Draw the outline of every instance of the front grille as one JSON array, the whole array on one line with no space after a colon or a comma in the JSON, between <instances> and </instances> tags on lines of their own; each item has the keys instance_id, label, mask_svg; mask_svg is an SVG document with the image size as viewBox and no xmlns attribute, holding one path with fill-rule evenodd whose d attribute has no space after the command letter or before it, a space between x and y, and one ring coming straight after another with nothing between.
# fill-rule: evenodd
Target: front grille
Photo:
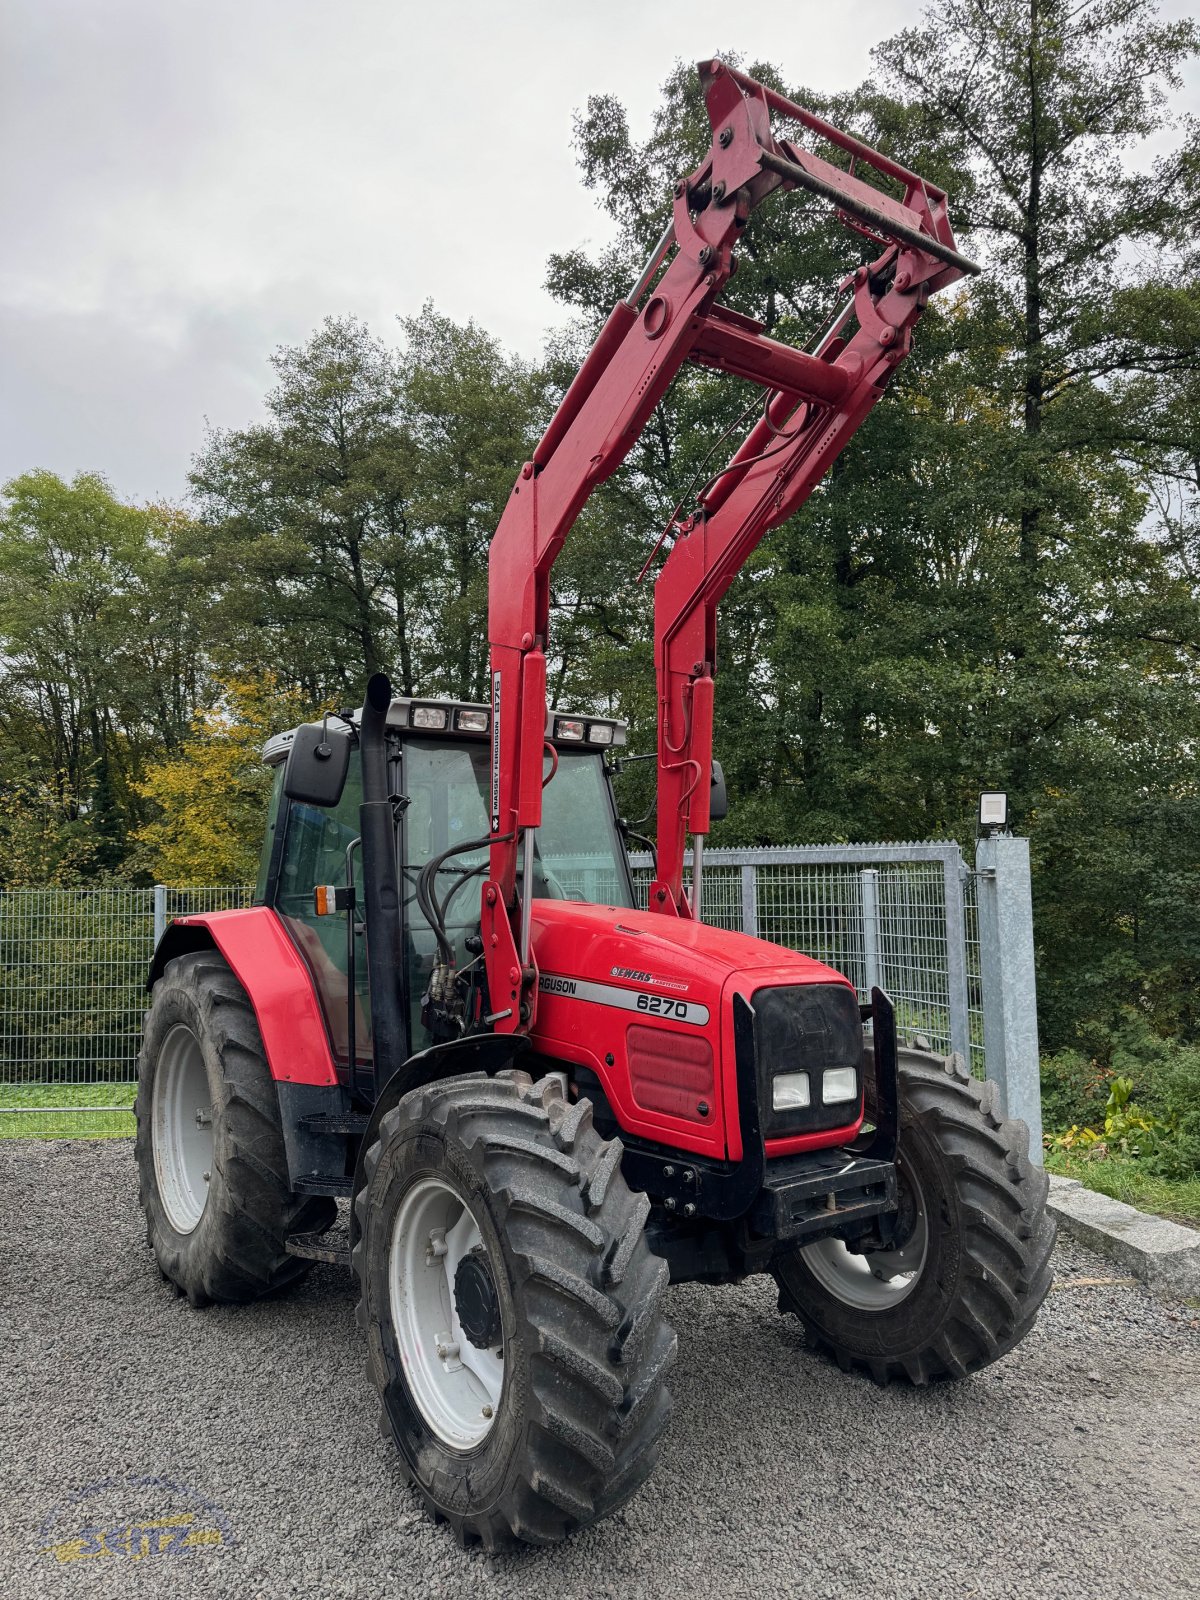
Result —
<instances>
[{"instance_id":1,"label":"front grille","mask_svg":"<svg viewBox=\"0 0 1200 1600\"><path fill-rule=\"evenodd\" d=\"M635 1102L643 1109L705 1124L713 1122L714 1083L713 1054L709 1041L701 1035L688 1035L679 1031L633 1024L627 1030L627 1052L631 1086Z\"/></svg>"},{"instance_id":2,"label":"front grille","mask_svg":"<svg viewBox=\"0 0 1200 1600\"><path fill-rule=\"evenodd\" d=\"M859 1076L860 1092L863 1049L862 1023L855 991L843 984L815 984L764 988L753 995L756 1064L762 1130L765 1137L780 1137L852 1125L859 1117L860 1099L827 1106L821 1102L821 1075L828 1068L853 1067ZM775 1112L772 1106L772 1080L778 1073L808 1071L813 1104L806 1108Z\"/></svg>"}]
</instances>

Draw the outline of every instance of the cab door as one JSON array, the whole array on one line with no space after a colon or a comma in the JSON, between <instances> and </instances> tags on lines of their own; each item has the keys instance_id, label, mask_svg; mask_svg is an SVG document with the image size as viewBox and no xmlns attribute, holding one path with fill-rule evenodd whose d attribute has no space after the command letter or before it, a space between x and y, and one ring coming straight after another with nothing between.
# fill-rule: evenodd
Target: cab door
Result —
<instances>
[{"instance_id":1,"label":"cab door","mask_svg":"<svg viewBox=\"0 0 1200 1600\"><path fill-rule=\"evenodd\" d=\"M318 884L346 888L351 876L362 879L358 852L361 769L357 750L352 755L344 791L337 808L325 809L294 801L287 805L284 839L274 906L311 974L337 1068L344 1081L368 1087L373 1080L371 1021L365 941L362 924L361 887L357 909L318 916L313 891ZM354 1006L352 1030L348 977L351 936L354 941ZM354 1072L349 1058L353 1031Z\"/></svg>"}]
</instances>

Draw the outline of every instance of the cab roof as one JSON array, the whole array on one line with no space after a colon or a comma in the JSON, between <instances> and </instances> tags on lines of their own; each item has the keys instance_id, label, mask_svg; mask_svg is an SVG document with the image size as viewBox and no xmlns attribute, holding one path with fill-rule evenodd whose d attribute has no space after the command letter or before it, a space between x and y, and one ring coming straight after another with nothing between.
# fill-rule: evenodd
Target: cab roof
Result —
<instances>
[{"instance_id":1,"label":"cab roof","mask_svg":"<svg viewBox=\"0 0 1200 1600\"><path fill-rule=\"evenodd\" d=\"M387 716L388 731L428 734L454 739L485 741L490 735L491 708L485 704L442 697L393 697ZM619 719L548 708L545 738L556 746L564 749L587 748L598 750L626 745L627 723ZM269 766L278 765L286 756L297 730L291 729L271 736L263 747L262 759ZM336 731L340 718L330 717L330 731Z\"/></svg>"}]
</instances>

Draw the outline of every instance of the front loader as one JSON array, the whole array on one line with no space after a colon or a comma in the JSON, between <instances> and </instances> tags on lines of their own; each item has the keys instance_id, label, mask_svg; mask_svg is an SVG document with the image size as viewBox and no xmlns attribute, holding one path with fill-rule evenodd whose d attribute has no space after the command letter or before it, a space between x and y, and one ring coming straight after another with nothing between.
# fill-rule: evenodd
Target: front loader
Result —
<instances>
[{"instance_id":1,"label":"front loader","mask_svg":"<svg viewBox=\"0 0 1200 1600\"><path fill-rule=\"evenodd\" d=\"M956 250L942 190L740 73L714 60L700 66L713 138L705 161L676 185L672 221L628 296L615 307L531 459L521 467L489 552L491 691L486 704L395 694L382 674L369 680L362 708L275 736L264 752L276 775L254 906L172 923L155 952L137 1106L141 1197L160 1270L193 1303L254 1300L322 1261L350 1265L386 1430L424 1504L463 1541L552 1543L624 1504L653 1469L667 1421L674 1338L663 1316L667 1281L731 1282L768 1272L815 1346L879 1381L964 1378L1013 1348L1029 1329L1048 1287L1054 1230L1026 1131L962 1065L898 1043L892 1004L879 988L862 1004L847 978L796 951L709 926L702 919L703 843L724 791L712 753L717 603L760 539L802 505L886 387L930 295L977 269ZM626 728L614 718L546 707L550 573L587 496L618 467L686 361L758 384L762 410L739 449L671 523L654 597L658 713L656 870L644 898L635 892L611 784ZM798 188L832 204L867 247L818 342L802 351L721 304L741 232L756 206ZM851 160L844 166L798 143L798 128Z\"/></svg>"}]
</instances>

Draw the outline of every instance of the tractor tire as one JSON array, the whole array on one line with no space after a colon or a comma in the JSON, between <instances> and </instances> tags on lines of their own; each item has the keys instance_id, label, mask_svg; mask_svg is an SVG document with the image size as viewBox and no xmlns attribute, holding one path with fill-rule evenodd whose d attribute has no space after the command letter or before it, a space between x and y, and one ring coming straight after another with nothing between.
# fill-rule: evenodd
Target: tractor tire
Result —
<instances>
[{"instance_id":1,"label":"tractor tire","mask_svg":"<svg viewBox=\"0 0 1200 1600\"><path fill-rule=\"evenodd\" d=\"M381 1431L395 1442L406 1474L436 1522L447 1521L460 1544L480 1543L491 1552L517 1540L550 1545L624 1505L652 1472L671 1409L665 1381L677 1344L660 1311L669 1271L644 1240L647 1198L628 1190L621 1173L622 1146L595 1133L590 1102L565 1100L558 1080L507 1070L492 1078L477 1073L414 1089L384 1117L363 1161L366 1180L355 1201L358 1236L352 1258L361 1292L357 1315L368 1341L368 1368L382 1399Z\"/></svg>"},{"instance_id":2,"label":"tractor tire","mask_svg":"<svg viewBox=\"0 0 1200 1600\"><path fill-rule=\"evenodd\" d=\"M284 1243L290 1233L324 1231L337 1216L333 1199L292 1195L277 1100L254 1012L244 989L218 952L206 950L174 958L154 988L139 1059L135 1151L148 1240L163 1275L196 1308L212 1302L250 1302L300 1278L313 1264L285 1253Z\"/></svg>"},{"instance_id":3,"label":"tractor tire","mask_svg":"<svg viewBox=\"0 0 1200 1600\"><path fill-rule=\"evenodd\" d=\"M1000 1114L995 1086L972 1079L958 1056L947 1059L904 1047L898 1053L900 1084L899 1186L901 1235L892 1249L867 1254L830 1239L794 1247L773 1263L781 1311L798 1316L810 1343L835 1359L844 1371L861 1369L882 1384L897 1378L916 1384L971 1375L1010 1351L1030 1329L1052 1281L1050 1259L1057 1227L1046 1211L1048 1179L1028 1158L1028 1128Z\"/></svg>"}]
</instances>

